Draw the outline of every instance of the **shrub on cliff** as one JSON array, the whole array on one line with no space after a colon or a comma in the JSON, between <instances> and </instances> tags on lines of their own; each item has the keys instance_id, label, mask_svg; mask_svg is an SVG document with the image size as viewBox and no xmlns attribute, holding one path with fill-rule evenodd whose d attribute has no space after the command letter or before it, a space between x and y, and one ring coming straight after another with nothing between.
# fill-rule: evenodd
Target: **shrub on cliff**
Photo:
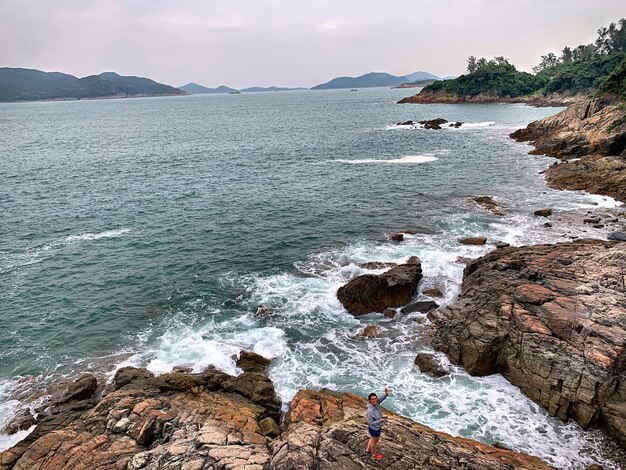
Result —
<instances>
[{"instance_id":1,"label":"shrub on cliff","mask_svg":"<svg viewBox=\"0 0 626 470\"><path fill-rule=\"evenodd\" d=\"M619 67L615 68L601 84L598 90L600 93L615 94L619 96L621 100L626 100L626 53Z\"/></svg>"}]
</instances>

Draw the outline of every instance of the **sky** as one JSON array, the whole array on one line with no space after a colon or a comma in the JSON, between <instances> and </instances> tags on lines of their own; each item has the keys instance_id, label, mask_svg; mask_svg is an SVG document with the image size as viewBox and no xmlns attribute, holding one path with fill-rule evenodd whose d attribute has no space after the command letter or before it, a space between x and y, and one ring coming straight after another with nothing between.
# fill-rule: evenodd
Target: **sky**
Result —
<instances>
[{"instance_id":1,"label":"sky","mask_svg":"<svg viewBox=\"0 0 626 470\"><path fill-rule=\"evenodd\" d=\"M443 76L464 74L468 56L505 56L521 70L530 71L542 55L594 41L597 29L626 16L624 0L367 0L361 1L307 0L0 0L0 66L30 68L68 73L81 77L111 70L122 75L145 76L177 87L192 81L211 88L223 84L237 88L252 86L313 86L339 76L356 76L373 71L403 75L420 70Z\"/></svg>"}]
</instances>

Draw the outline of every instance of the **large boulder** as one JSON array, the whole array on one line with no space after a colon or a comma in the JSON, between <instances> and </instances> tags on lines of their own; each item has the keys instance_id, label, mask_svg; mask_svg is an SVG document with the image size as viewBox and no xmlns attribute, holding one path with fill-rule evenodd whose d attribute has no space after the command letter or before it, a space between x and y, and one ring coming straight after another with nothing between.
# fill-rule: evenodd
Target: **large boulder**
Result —
<instances>
[{"instance_id":1,"label":"large boulder","mask_svg":"<svg viewBox=\"0 0 626 470\"><path fill-rule=\"evenodd\" d=\"M354 316L358 316L374 312L381 312L387 308L395 308L406 304L411 300L415 293L419 282L422 277L421 263L411 258L410 263L399 265L379 275L367 274L356 277L338 289L337 296L344 307Z\"/></svg>"},{"instance_id":2,"label":"large boulder","mask_svg":"<svg viewBox=\"0 0 626 470\"><path fill-rule=\"evenodd\" d=\"M433 311L429 315L436 330L434 345L446 353L452 362L462 365L471 375L485 375L499 372L531 398L545 407L551 414L563 419L573 418L583 427L598 425L605 427L626 445L626 291L624 274L626 270L626 245L615 241L581 240L562 244L500 249L470 263L465 269L460 300L449 307Z\"/></svg>"}]
</instances>

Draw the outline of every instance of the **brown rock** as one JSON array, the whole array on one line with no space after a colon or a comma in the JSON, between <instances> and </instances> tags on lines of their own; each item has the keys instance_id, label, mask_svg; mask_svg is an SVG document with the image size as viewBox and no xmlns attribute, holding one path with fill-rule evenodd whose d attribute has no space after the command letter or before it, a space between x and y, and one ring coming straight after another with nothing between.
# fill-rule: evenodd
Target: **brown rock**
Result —
<instances>
[{"instance_id":1,"label":"brown rock","mask_svg":"<svg viewBox=\"0 0 626 470\"><path fill-rule=\"evenodd\" d=\"M375 261L373 262L368 262L359 264L358 266L364 269L373 270L388 269L397 266L397 263L389 262L381 262Z\"/></svg>"},{"instance_id":2,"label":"brown rock","mask_svg":"<svg viewBox=\"0 0 626 470\"><path fill-rule=\"evenodd\" d=\"M433 288L431 289L427 289L421 292L425 295L431 297L435 297L439 298L444 297L444 294L437 288Z\"/></svg>"},{"instance_id":3,"label":"brown rock","mask_svg":"<svg viewBox=\"0 0 626 470\"><path fill-rule=\"evenodd\" d=\"M537 210L534 212L534 216L547 217L552 215L552 210L548 208L547 209L543 209Z\"/></svg>"},{"instance_id":4,"label":"brown rock","mask_svg":"<svg viewBox=\"0 0 626 470\"><path fill-rule=\"evenodd\" d=\"M245 372L266 373L267 367L271 364L271 360L267 359L260 355L253 352L245 351L241 351L237 360L236 365Z\"/></svg>"},{"instance_id":5,"label":"brown rock","mask_svg":"<svg viewBox=\"0 0 626 470\"><path fill-rule=\"evenodd\" d=\"M402 233L395 233L390 236L391 240L394 241L399 242L404 240L404 234Z\"/></svg>"},{"instance_id":6,"label":"brown rock","mask_svg":"<svg viewBox=\"0 0 626 470\"><path fill-rule=\"evenodd\" d=\"M271 315L274 314L274 309L272 306L266 305L260 305L255 312L254 316L259 317L266 317Z\"/></svg>"},{"instance_id":7,"label":"brown rock","mask_svg":"<svg viewBox=\"0 0 626 470\"><path fill-rule=\"evenodd\" d=\"M510 136L519 141L530 141L535 148L531 153L538 154L543 154L559 158L596 154L601 155L621 155L626 145L626 122L623 118L624 111L619 102L604 98L593 98L576 103L560 113L532 123L525 128L515 132Z\"/></svg>"},{"instance_id":8,"label":"brown rock","mask_svg":"<svg viewBox=\"0 0 626 470\"><path fill-rule=\"evenodd\" d=\"M473 197L473 201L482 207L497 215L504 215L505 213L499 205L495 201L492 197L488 196L477 196Z\"/></svg>"},{"instance_id":9,"label":"brown rock","mask_svg":"<svg viewBox=\"0 0 626 470\"><path fill-rule=\"evenodd\" d=\"M414 363L420 368L420 372L429 374L435 377L441 377L447 375L448 373L439 363L433 355L428 353L418 353L414 361Z\"/></svg>"},{"instance_id":10,"label":"brown rock","mask_svg":"<svg viewBox=\"0 0 626 470\"><path fill-rule=\"evenodd\" d=\"M387 308L382 312L385 317L392 319L396 316L397 312L396 309L392 308Z\"/></svg>"},{"instance_id":11,"label":"brown rock","mask_svg":"<svg viewBox=\"0 0 626 470\"><path fill-rule=\"evenodd\" d=\"M507 450L497 449L468 439L442 434L385 409L384 439L380 445L385 457L381 463L372 463L363 452L367 444L364 416L366 404L365 399L349 393L339 394L324 390L319 392L304 390L295 395L286 418L287 428L280 438L271 443L273 454L269 467L273 470L357 470L382 466L393 470L444 469L470 468L476 470L505 470L518 469L535 470L551 468L537 458Z\"/></svg>"},{"instance_id":12,"label":"brown rock","mask_svg":"<svg viewBox=\"0 0 626 470\"><path fill-rule=\"evenodd\" d=\"M265 436L272 438L277 438L280 434L280 428L276 423L271 417L267 417L259 422L260 433Z\"/></svg>"},{"instance_id":13,"label":"brown rock","mask_svg":"<svg viewBox=\"0 0 626 470\"><path fill-rule=\"evenodd\" d=\"M354 316L358 316L373 312L381 312L387 308L399 307L409 302L415 293L418 283L422 276L421 263L416 264L405 264L397 266L380 275L366 274L353 279L338 289L337 296L344 307Z\"/></svg>"},{"instance_id":14,"label":"brown rock","mask_svg":"<svg viewBox=\"0 0 626 470\"><path fill-rule=\"evenodd\" d=\"M405 314L417 312L426 313L430 311L439 307L438 303L428 300L430 301L416 301L401 308L401 313Z\"/></svg>"},{"instance_id":15,"label":"brown rock","mask_svg":"<svg viewBox=\"0 0 626 470\"><path fill-rule=\"evenodd\" d=\"M460 244L469 245L483 245L486 243L487 239L486 237L467 237L465 238L461 238L458 240Z\"/></svg>"},{"instance_id":16,"label":"brown rock","mask_svg":"<svg viewBox=\"0 0 626 470\"><path fill-rule=\"evenodd\" d=\"M472 375L485 375L500 371L508 380L554 415L564 419L572 418L584 427L596 424L605 427L624 444L626 440L626 383L622 381L626 363L626 293L624 273L626 269L626 247L621 243L596 240L582 240L556 245L541 245L497 250L469 264L465 269L461 296L457 303L428 314L436 330L434 345L446 353L452 362L460 364Z\"/></svg>"},{"instance_id":17,"label":"brown rock","mask_svg":"<svg viewBox=\"0 0 626 470\"><path fill-rule=\"evenodd\" d=\"M367 325L367 326L358 331L352 338L377 338L381 336L381 331L379 327L375 325Z\"/></svg>"}]
</instances>

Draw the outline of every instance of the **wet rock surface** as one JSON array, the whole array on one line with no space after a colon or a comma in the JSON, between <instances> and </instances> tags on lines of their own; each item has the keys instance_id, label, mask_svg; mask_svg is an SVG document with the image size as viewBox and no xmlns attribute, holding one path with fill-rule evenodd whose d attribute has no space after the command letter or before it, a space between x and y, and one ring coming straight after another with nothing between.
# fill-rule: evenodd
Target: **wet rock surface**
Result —
<instances>
[{"instance_id":1,"label":"wet rock surface","mask_svg":"<svg viewBox=\"0 0 626 470\"><path fill-rule=\"evenodd\" d=\"M500 249L472 262L465 268L461 297L454 305L429 313L435 327L434 344L438 349L445 352L453 363L461 364L472 375L484 375L499 372L536 402L544 406L551 414L563 419L572 418L584 427L595 425L605 428L626 446L626 247L623 243L597 240L578 240L568 243Z\"/></svg>"},{"instance_id":2,"label":"wet rock surface","mask_svg":"<svg viewBox=\"0 0 626 470\"><path fill-rule=\"evenodd\" d=\"M607 195L626 203L626 117L626 111L622 102L609 98L594 98L578 102L560 113L532 123L509 136L519 141L529 141L535 148L531 153L548 155L564 160L565 163L554 165L544 173L549 186L558 189L583 190L596 194ZM583 157L577 160L572 157Z\"/></svg>"},{"instance_id":3,"label":"wet rock surface","mask_svg":"<svg viewBox=\"0 0 626 470\"><path fill-rule=\"evenodd\" d=\"M621 202L626 202L626 159L620 156L608 157L597 155L589 155L577 160L570 161L551 166L544 174L549 186L556 189L579 190L584 190L593 194L607 195Z\"/></svg>"},{"instance_id":4,"label":"wet rock surface","mask_svg":"<svg viewBox=\"0 0 626 470\"><path fill-rule=\"evenodd\" d=\"M174 372L156 377L144 369L122 368L116 375L113 389L101 399L76 399L76 394L67 403L60 403L47 414L39 418L35 430L20 443L0 454L0 468L5 469L141 469L191 469L228 468L265 469L271 459L266 436L275 435L277 426L272 426L280 417L280 400L276 395L272 384L265 374L267 360L253 353L246 353L241 364L247 370L236 378L210 368L199 374ZM86 379L76 380L77 388L84 388Z\"/></svg>"},{"instance_id":5,"label":"wet rock surface","mask_svg":"<svg viewBox=\"0 0 626 470\"><path fill-rule=\"evenodd\" d=\"M365 419L366 399L350 394L342 394L326 391L301 391L295 396L282 427L278 425L280 401L264 371L268 361L253 353L241 353L239 365L245 372L237 378L210 368L201 373L173 372L156 377L145 369L125 368L119 370L108 393L99 398L70 399L39 419L35 430L21 442L0 454L0 469L66 470L107 469L186 470L355 469L380 467L398 470L455 468L492 469L550 469L538 458L488 446L468 439L451 437L385 410L385 437L378 448L386 454L383 462L372 462L364 452L368 438ZM76 388L84 388L89 379L75 380Z\"/></svg>"},{"instance_id":6,"label":"wet rock surface","mask_svg":"<svg viewBox=\"0 0 626 470\"><path fill-rule=\"evenodd\" d=\"M427 469L449 469L466 468L491 470L508 469L546 469L551 468L537 458L484 445L468 439L453 437L447 434L433 431L429 428L385 410L383 415L387 418L378 450L385 456L381 462L372 462L364 451L367 445L368 437L364 417L366 400L350 393L342 394L326 391L318 392L306 390L298 392L292 401L290 410L286 418L287 428L280 438L271 442L273 456L269 468L277 470L309 469L322 470L353 470L371 468L381 468L404 470Z\"/></svg>"},{"instance_id":7,"label":"wet rock surface","mask_svg":"<svg viewBox=\"0 0 626 470\"><path fill-rule=\"evenodd\" d=\"M418 283L422 277L421 264L417 258L413 257L406 263L392 268L381 275L366 274L355 278L337 290L337 296L344 307L354 316L358 316L374 312L381 312L388 308L400 307L410 302L416 291Z\"/></svg>"},{"instance_id":8,"label":"wet rock surface","mask_svg":"<svg viewBox=\"0 0 626 470\"><path fill-rule=\"evenodd\" d=\"M606 98L594 98L578 102L557 114L529 124L526 128L515 131L510 136L519 141L529 141L535 148L531 153L539 155L543 154L559 158L568 158L572 156L596 155L619 155L623 153L626 147L626 127L625 112L619 101Z\"/></svg>"}]
</instances>

